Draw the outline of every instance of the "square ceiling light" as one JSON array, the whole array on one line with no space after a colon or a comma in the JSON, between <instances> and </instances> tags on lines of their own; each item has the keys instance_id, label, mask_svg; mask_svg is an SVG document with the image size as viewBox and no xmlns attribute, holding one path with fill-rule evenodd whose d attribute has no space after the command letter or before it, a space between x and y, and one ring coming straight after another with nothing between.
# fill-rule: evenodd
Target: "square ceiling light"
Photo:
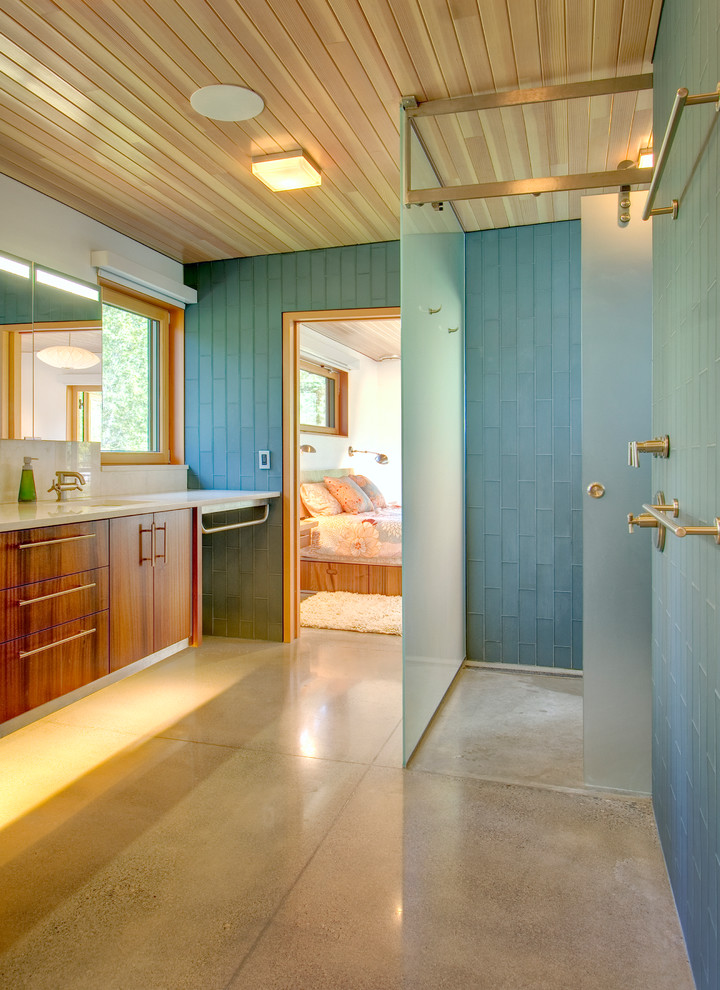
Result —
<instances>
[{"instance_id":1,"label":"square ceiling light","mask_svg":"<svg viewBox=\"0 0 720 990\"><path fill-rule=\"evenodd\" d=\"M652 146L640 150L638 158L638 168L651 168L654 164L654 155Z\"/></svg>"},{"instance_id":2,"label":"square ceiling light","mask_svg":"<svg viewBox=\"0 0 720 990\"><path fill-rule=\"evenodd\" d=\"M252 173L262 181L273 191L284 191L317 186L321 185L321 172L305 155L301 150L252 158Z\"/></svg>"}]
</instances>

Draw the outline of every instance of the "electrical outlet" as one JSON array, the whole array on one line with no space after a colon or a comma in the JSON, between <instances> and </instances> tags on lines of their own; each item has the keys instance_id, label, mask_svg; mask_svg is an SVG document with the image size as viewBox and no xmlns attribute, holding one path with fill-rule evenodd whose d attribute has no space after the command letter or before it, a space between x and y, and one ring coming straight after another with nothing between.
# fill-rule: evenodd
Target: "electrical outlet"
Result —
<instances>
[{"instance_id":1,"label":"electrical outlet","mask_svg":"<svg viewBox=\"0 0 720 990\"><path fill-rule=\"evenodd\" d=\"M264 470L270 470L270 450L259 450L258 453L258 465L259 469Z\"/></svg>"}]
</instances>

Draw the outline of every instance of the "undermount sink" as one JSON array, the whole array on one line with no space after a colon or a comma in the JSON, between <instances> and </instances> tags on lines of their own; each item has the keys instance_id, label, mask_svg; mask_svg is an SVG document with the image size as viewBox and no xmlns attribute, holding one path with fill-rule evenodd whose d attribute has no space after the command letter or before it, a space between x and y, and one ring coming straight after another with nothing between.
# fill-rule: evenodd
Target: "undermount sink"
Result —
<instances>
[{"instance_id":1,"label":"undermount sink","mask_svg":"<svg viewBox=\"0 0 720 990\"><path fill-rule=\"evenodd\" d=\"M95 498L91 497L86 499L78 499L77 502L88 506L109 508L126 506L135 504L135 501L109 498Z\"/></svg>"}]
</instances>

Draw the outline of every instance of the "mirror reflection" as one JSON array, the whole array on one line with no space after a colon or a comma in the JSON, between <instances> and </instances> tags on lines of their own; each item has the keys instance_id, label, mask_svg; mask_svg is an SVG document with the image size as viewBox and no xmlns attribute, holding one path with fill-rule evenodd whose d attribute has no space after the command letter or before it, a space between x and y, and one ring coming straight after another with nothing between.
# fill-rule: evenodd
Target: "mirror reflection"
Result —
<instances>
[{"instance_id":1,"label":"mirror reflection","mask_svg":"<svg viewBox=\"0 0 720 990\"><path fill-rule=\"evenodd\" d=\"M168 392L169 310L108 287L102 290L97 284L85 282L0 251L0 437L15 439L28 437L58 441L70 440L100 442L105 460L124 460L131 456L153 462L167 461L169 418L160 397Z\"/></svg>"},{"instance_id":2,"label":"mirror reflection","mask_svg":"<svg viewBox=\"0 0 720 990\"><path fill-rule=\"evenodd\" d=\"M69 327L60 329L42 329L36 326L31 334L22 334L22 435L52 440L102 441L102 328L82 329Z\"/></svg>"}]
</instances>

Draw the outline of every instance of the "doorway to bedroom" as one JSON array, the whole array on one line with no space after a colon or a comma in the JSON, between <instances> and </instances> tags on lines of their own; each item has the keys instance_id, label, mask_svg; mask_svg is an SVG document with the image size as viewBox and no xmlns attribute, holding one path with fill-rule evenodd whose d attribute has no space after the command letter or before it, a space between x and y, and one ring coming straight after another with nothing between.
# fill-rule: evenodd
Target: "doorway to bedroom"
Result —
<instances>
[{"instance_id":1,"label":"doorway to bedroom","mask_svg":"<svg viewBox=\"0 0 720 990\"><path fill-rule=\"evenodd\" d=\"M350 633L379 633L400 637L402 579L400 322L398 309L285 314L285 462L284 466L285 582L285 640L292 640L304 629L340 629Z\"/></svg>"}]
</instances>

